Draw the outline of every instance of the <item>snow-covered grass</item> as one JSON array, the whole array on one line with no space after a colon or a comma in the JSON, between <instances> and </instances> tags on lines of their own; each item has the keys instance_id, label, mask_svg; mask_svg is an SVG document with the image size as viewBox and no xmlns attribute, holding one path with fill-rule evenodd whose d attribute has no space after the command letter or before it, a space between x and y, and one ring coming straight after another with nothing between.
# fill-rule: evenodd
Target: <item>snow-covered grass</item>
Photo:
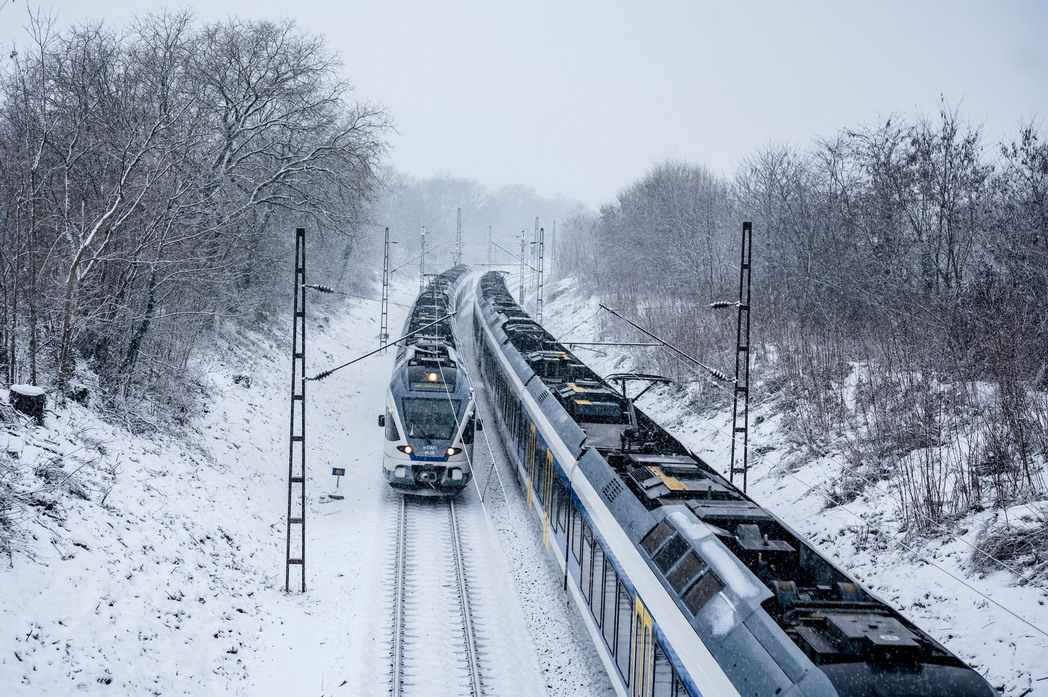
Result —
<instances>
[{"instance_id":1,"label":"snow-covered grass","mask_svg":"<svg viewBox=\"0 0 1048 697\"><path fill-rule=\"evenodd\" d=\"M308 386L309 484L307 594L283 593L288 429L289 330L266 335L228 333L203 366L207 411L180 432L134 435L73 401L52 411L41 429L7 414L0 435L0 515L7 546L0 550L0 695L352 695L386 695L389 676L389 568L395 500L380 473L381 433L376 424L394 352L362 362ZM986 674L1009 697L1048 696L1048 638L994 603L999 603L1042 630L1048 629L1048 596L1033 586L1017 587L1006 569L973 576L968 562L985 521L1006 515L1013 525L1033 515L1027 504L966 517L938 536L908 537L896 517L897 499L883 480L844 505L828 505L840 483L842 461L831 455L801 461L782 436L781 415L768 403L755 412L750 493L927 631ZM467 492L460 505L472 522L467 551L478 574L477 609L497 608L482 621L491 686L513 684L525 693L583 697L609 690L581 624L570 607L497 443L490 452L477 440L478 485L486 494L482 511L477 490ZM378 313L371 303L357 301L310 306L309 373L332 367L377 346ZM654 390L643 398L641 406L714 466L727 468L730 413L693 407L668 390ZM577 298L565 285L543 315L555 336L589 318L572 336L591 337L597 318L595 301ZM603 349L579 354L603 373L628 366L633 357ZM347 467L339 501L331 500L331 466ZM393 299L410 302L413 284L406 284ZM485 533L484 510L493 518Z\"/></svg>"},{"instance_id":2,"label":"snow-covered grass","mask_svg":"<svg viewBox=\"0 0 1048 697\"><path fill-rule=\"evenodd\" d=\"M1018 586L1016 574L979 551L986 542L979 533L990 523L1007 518L1013 526L1035 529L1045 520L1048 502L1029 501L1003 510L987 510L951 519L948 525L937 523L918 537L900 514L900 497L891 473L883 480L865 481L856 496L840 499L841 480L854 475L845 454L838 450L819 456L808 455L785 438L781 405L757 397L751 414L749 494L787 522L850 573L973 666L1010 697L1048 697L1048 585L1041 581ZM693 395L701 390L678 387L652 390L638 402L642 408L695 452L724 473L730 465L731 409L695 407ZM571 280L562 280L554 286L554 299L545 305L544 324L554 336L582 340L599 335L606 319L597 312L597 299L579 297ZM651 367L624 349L578 349L581 358L602 374L630 369L642 371ZM1011 560L1004 564L1022 573Z\"/></svg>"},{"instance_id":3,"label":"snow-covered grass","mask_svg":"<svg viewBox=\"0 0 1048 697\"><path fill-rule=\"evenodd\" d=\"M307 594L283 592L290 388L289 327L266 334L227 332L200 366L206 410L180 431L134 435L74 401L52 409L43 428L34 426L4 410L0 439L0 515L5 545L0 551L0 695L242 695L253 697L300 695L386 695L389 690L392 544L397 501L380 473L382 431L377 426L395 351L372 357L307 386L308 471ZM491 526L474 488L460 498L460 517L469 528L465 552L482 646L480 659L486 686L495 693L563 697L598 694L606 678L586 673L599 664L580 624L565 605L557 576L535 549L516 548L516 540L531 540L533 521L492 483L488 496L500 518ZM308 374L338 365L378 346L377 304L353 300L309 306ZM334 466L347 468L337 500L331 499ZM394 289L393 301L410 303L414 283ZM426 681L410 678L415 694L436 694ZM395 305L389 325L399 329L405 309ZM492 458L485 453L482 465L490 475ZM427 612L426 598L414 599Z\"/></svg>"},{"instance_id":4,"label":"snow-covered grass","mask_svg":"<svg viewBox=\"0 0 1048 697\"><path fill-rule=\"evenodd\" d=\"M185 434L132 435L73 401L49 412L45 428L17 422L7 426L9 480L4 494L21 502L7 511L9 544L0 572L0 683L3 694L58 695L79 691L112 694L207 694L217 685L245 683L260 637L274 622L264 599L275 594L279 558L275 542L281 537L278 429L269 427L268 415L284 412L277 392L264 389L278 366L254 351L267 340L256 336L224 342L228 367L209 375L207 413ZM256 382L250 387L232 381L247 366Z\"/></svg>"}]
</instances>

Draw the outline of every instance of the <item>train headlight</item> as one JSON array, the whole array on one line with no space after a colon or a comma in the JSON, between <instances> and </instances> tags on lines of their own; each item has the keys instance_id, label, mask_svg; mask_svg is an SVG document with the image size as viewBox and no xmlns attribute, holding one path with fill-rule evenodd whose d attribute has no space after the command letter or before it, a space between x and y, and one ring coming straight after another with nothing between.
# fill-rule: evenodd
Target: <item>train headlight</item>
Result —
<instances>
[{"instance_id":1,"label":"train headlight","mask_svg":"<svg viewBox=\"0 0 1048 697\"><path fill-rule=\"evenodd\" d=\"M409 473L408 467L404 466L397 466L394 471L394 476L398 478L404 478L408 477Z\"/></svg>"},{"instance_id":2,"label":"train headlight","mask_svg":"<svg viewBox=\"0 0 1048 697\"><path fill-rule=\"evenodd\" d=\"M450 457L462 452L462 448L454 447L448 447L445 452L446 456Z\"/></svg>"},{"instance_id":3,"label":"train headlight","mask_svg":"<svg viewBox=\"0 0 1048 697\"><path fill-rule=\"evenodd\" d=\"M450 479L454 481L458 481L462 480L463 476L463 470L459 468L451 468L449 472Z\"/></svg>"},{"instance_id":4,"label":"train headlight","mask_svg":"<svg viewBox=\"0 0 1048 697\"><path fill-rule=\"evenodd\" d=\"M398 450L406 454L411 455L414 451L411 445L402 445L397 447Z\"/></svg>"}]
</instances>

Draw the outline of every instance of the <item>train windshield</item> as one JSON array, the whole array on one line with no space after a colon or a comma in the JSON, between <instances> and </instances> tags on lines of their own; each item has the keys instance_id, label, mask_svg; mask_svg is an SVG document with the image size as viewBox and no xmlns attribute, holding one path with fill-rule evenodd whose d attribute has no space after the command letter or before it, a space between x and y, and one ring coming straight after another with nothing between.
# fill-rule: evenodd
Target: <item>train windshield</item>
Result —
<instances>
[{"instance_id":1,"label":"train windshield","mask_svg":"<svg viewBox=\"0 0 1048 697\"><path fill-rule=\"evenodd\" d=\"M454 437L458 424L457 416L461 400L404 398L402 402L404 419L408 437L432 440L449 440Z\"/></svg>"}]
</instances>

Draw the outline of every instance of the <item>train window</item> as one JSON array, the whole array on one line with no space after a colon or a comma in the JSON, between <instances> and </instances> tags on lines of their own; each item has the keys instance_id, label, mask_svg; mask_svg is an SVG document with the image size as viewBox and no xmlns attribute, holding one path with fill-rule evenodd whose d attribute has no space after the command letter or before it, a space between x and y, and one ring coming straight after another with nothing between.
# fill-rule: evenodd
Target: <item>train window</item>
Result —
<instances>
[{"instance_id":1,"label":"train window","mask_svg":"<svg viewBox=\"0 0 1048 697\"><path fill-rule=\"evenodd\" d=\"M693 552L689 552L673 571L668 575L668 579L673 588L679 593L683 592L694 578L708 566Z\"/></svg>"},{"instance_id":2,"label":"train window","mask_svg":"<svg viewBox=\"0 0 1048 697\"><path fill-rule=\"evenodd\" d=\"M553 480L553 485L551 509L550 514L551 526L554 531L559 531L562 527L560 517L563 504L563 485L555 470L552 474Z\"/></svg>"},{"instance_id":3,"label":"train window","mask_svg":"<svg viewBox=\"0 0 1048 697\"><path fill-rule=\"evenodd\" d=\"M387 409L385 419L385 430L384 434L387 441L400 441L400 435L395 422L392 413Z\"/></svg>"},{"instance_id":4,"label":"train window","mask_svg":"<svg viewBox=\"0 0 1048 697\"><path fill-rule=\"evenodd\" d=\"M526 437L527 427L525 414L521 406L517 405L516 411L517 419L517 442L523 446L527 441Z\"/></svg>"},{"instance_id":5,"label":"train window","mask_svg":"<svg viewBox=\"0 0 1048 697\"><path fill-rule=\"evenodd\" d=\"M616 589L618 585L617 575L610 560L606 560L603 582L603 592L601 619L600 620L605 641L610 650L614 653L615 629L615 612L617 608Z\"/></svg>"},{"instance_id":6,"label":"train window","mask_svg":"<svg viewBox=\"0 0 1048 697\"><path fill-rule=\"evenodd\" d=\"M462 443L466 445L471 445L474 441L475 426L476 420L475 415L471 415L462 433Z\"/></svg>"},{"instance_id":7,"label":"train window","mask_svg":"<svg viewBox=\"0 0 1048 697\"><path fill-rule=\"evenodd\" d=\"M533 424L529 430L528 428L529 436L526 449L525 462L525 468L532 477L532 483L534 486L534 470L536 447L536 434L534 426Z\"/></svg>"},{"instance_id":8,"label":"train window","mask_svg":"<svg viewBox=\"0 0 1048 697\"><path fill-rule=\"evenodd\" d=\"M595 539L594 544L593 573L591 582L592 588L590 599L590 605L593 616L599 623L600 615L600 608L603 580L603 569L605 562L605 557L604 552L600 544Z\"/></svg>"},{"instance_id":9,"label":"train window","mask_svg":"<svg viewBox=\"0 0 1048 697\"><path fill-rule=\"evenodd\" d=\"M666 521L662 521L654 528L646 534L641 543L645 550L651 555L674 533L673 529Z\"/></svg>"},{"instance_id":10,"label":"train window","mask_svg":"<svg viewBox=\"0 0 1048 697\"><path fill-rule=\"evenodd\" d=\"M636 652L638 663L642 664L636 666L635 679L638 683L639 694L646 695L650 695L652 691L652 677L651 664L646 663L651 655L652 639L652 629L650 624L647 623L643 625L641 634L642 638L638 651Z\"/></svg>"},{"instance_id":11,"label":"train window","mask_svg":"<svg viewBox=\"0 0 1048 697\"><path fill-rule=\"evenodd\" d=\"M657 567L665 573L689 550L690 546L689 542L679 535L675 535L654 555L653 559Z\"/></svg>"},{"instance_id":12,"label":"train window","mask_svg":"<svg viewBox=\"0 0 1048 697\"><path fill-rule=\"evenodd\" d=\"M549 479L551 475L552 465L552 453L543 447L544 456L539 456L537 464L537 469L539 473L540 486L537 492L541 498L543 507L548 515L551 513L550 508L550 503L547 499L547 491L550 484Z\"/></svg>"},{"instance_id":13,"label":"train window","mask_svg":"<svg viewBox=\"0 0 1048 697\"><path fill-rule=\"evenodd\" d=\"M532 484L535 496L538 500L544 504L543 495L544 490L545 468L538 455L539 447L533 448L532 462L529 466L529 469L532 473Z\"/></svg>"},{"instance_id":14,"label":"train window","mask_svg":"<svg viewBox=\"0 0 1048 697\"><path fill-rule=\"evenodd\" d=\"M618 586L616 652L616 660L620 673L628 686L630 680L631 640L633 616L633 599L621 581Z\"/></svg>"},{"instance_id":15,"label":"train window","mask_svg":"<svg viewBox=\"0 0 1048 697\"><path fill-rule=\"evenodd\" d=\"M581 561L582 537L582 527L583 523L580 512L573 505L571 513L571 522L572 528L571 532L572 544L572 552L576 561Z\"/></svg>"},{"instance_id":16,"label":"train window","mask_svg":"<svg viewBox=\"0 0 1048 697\"><path fill-rule=\"evenodd\" d=\"M674 670L660 644L656 639L654 646L653 685L652 697L674 697Z\"/></svg>"},{"instance_id":17,"label":"train window","mask_svg":"<svg viewBox=\"0 0 1048 697\"><path fill-rule=\"evenodd\" d=\"M580 588L588 603L591 601L592 592L591 591L592 587L591 583L593 570L593 535L588 525L583 522L582 556L580 576Z\"/></svg>"},{"instance_id":18,"label":"train window","mask_svg":"<svg viewBox=\"0 0 1048 697\"><path fill-rule=\"evenodd\" d=\"M673 686L674 688L673 697L691 697L691 694L684 685L679 675L676 675Z\"/></svg>"},{"instance_id":19,"label":"train window","mask_svg":"<svg viewBox=\"0 0 1048 697\"><path fill-rule=\"evenodd\" d=\"M706 574L688 591L684 597L685 604L693 614L697 614L710 599L724 588L724 585L714 572L711 571Z\"/></svg>"},{"instance_id":20,"label":"train window","mask_svg":"<svg viewBox=\"0 0 1048 697\"><path fill-rule=\"evenodd\" d=\"M569 492L562 482L558 478L557 483L561 499L560 504L559 518L561 519L560 526L560 530L566 530L568 526L568 522L570 507L570 496Z\"/></svg>"}]
</instances>

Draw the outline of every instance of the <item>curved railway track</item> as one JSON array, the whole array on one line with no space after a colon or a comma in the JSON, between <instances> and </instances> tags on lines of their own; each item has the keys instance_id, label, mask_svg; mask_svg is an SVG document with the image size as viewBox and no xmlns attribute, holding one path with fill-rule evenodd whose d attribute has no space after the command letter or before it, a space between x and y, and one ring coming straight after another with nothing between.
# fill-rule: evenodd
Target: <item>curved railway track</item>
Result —
<instances>
[{"instance_id":1,"label":"curved railway track","mask_svg":"<svg viewBox=\"0 0 1048 697\"><path fill-rule=\"evenodd\" d=\"M405 496L400 499L393 570L391 693L394 697L451 695L480 697L484 694L477 639L469 597L469 586L464 549L454 501L449 499L415 499Z\"/></svg>"}]
</instances>

